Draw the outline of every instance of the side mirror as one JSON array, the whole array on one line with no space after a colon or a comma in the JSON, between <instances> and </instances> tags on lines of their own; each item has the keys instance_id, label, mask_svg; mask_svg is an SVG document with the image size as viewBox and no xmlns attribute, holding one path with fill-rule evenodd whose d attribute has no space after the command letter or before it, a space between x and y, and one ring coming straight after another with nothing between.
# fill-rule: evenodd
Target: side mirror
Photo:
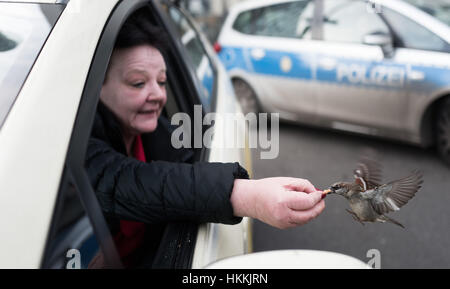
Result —
<instances>
[{"instance_id":1,"label":"side mirror","mask_svg":"<svg viewBox=\"0 0 450 289\"><path fill-rule=\"evenodd\" d=\"M370 269L371 267L367 264L353 257L337 253L324 251L310 250L277 250L273 251L269 251L247 254L223 259L208 265L205 269L345 269Z\"/></svg>"},{"instance_id":2,"label":"side mirror","mask_svg":"<svg viewBox=\"0 0 450 289\"><path fill-rule=\"evenodd\" d=\"M376 32L369 34L365 35L363 39L363 43L367 45L378 46L382 49L385 56L386 57L391 57L393 54L394 50L392 36L389 34L381 32Z\"/></svg>"}]
</instances>

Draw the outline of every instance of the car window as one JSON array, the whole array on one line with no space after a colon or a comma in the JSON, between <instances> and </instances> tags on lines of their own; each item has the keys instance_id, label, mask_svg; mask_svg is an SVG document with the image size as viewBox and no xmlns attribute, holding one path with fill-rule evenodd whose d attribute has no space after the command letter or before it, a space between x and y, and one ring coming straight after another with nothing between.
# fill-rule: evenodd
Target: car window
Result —
<instances>
[{"instance_id":1,"label":"car window","mask_svg":"<svg viewBox=\"0 0 450 289\"><path fill-rule=\"evenodd\" d=\"M323 27L323 40L337 42L360 43L360 44L364 43L364 36L375 33L380 33L389 34L389 28L380 17L378 14L368 11L366 3L361 1L343 0L324 0Z\"/></svg>"},{"instance_id":2,"label":"car window","mask_svg":"<svg viewBox=\"0 0 450 289\"><path fill-rule=\"evenodd\" d=\"M65 6L52 4L8 3L2 2L0 5L0 127L1 127L15 100L28 74L52 28Z\"/></svg>"},{"instance_id":3,"label":"car window","mask_svg":"<svg viewBox=\"0 0 450 289\"><path fill-rule=\"evenodd\" d=\"M232 28L235 30L245 34L251 34L253 33L252 20L252 14L253 16L255 10L250 10L239 14L233 24Z\"/></svg>"},{"instance_id":4,"label":"car window","mask_svg":"<svg viewBox=\"0 0 450 289\"><path fill-rule=\"evenodd\" d=\"M47 245L46 256L43 263L43 268L62 269L85 269L94 265L93 259L101 255L98 242L94 233L93 227L80 200L79 194L74 184L73 180L66 176L62 183L51 227L51 231Z\"/></svg>"},{"instance_id":5,"label":"car window","mask_svg":"<svg viewBox=\"0 0 450 289\"><path fill-rule=\"evenodd\" d=\"M312 20L313 10L313 1L296 1L292 2L284 3L256 9L244 12L239 15L233 25L233 29L234 29L242 33L264 36L284 37L291 38L302 38L311 39L311 34L310 25Z\"/></svg>"},{"instance_id":6,"label":"car window","mask_svg":"<svg viewBox=\"0 0 450 289\"><path fill-rule=\"evenodd\" d=\"M444 52L450 53L450 45L445 41L438 36L409 18L386 7L383 11L383 15L391 25L396 34L402 41L402 46L408 48L413 49L428 50Z\"/></svg>"},{"instance_id":7,"label":"car window","mask_svg":"<svg viewBox=\"0 0 450 289\"><path fill-rule=\"evenodd\" d=\"M403 0L411 4L434 17L446 24L450 26L450 0L432 0L434 1L426 0Z\"/></svg>"},{"instance_id":8,"label":"car window","mask_svg":"<svg viewBox=\"0 0 450 289\"><path fill-rule=\"evenodd\" d=\"M215 78L216 78L212 63L203 45L202 41L190 21L174 6L169 6L167 11L170 18L173 22L177 32L180 41L185 47L190 60L190 62L196 74L197 79L201 86L200 100L206 112L210 112L213 98Z\"/></svg>"}]
</instances>

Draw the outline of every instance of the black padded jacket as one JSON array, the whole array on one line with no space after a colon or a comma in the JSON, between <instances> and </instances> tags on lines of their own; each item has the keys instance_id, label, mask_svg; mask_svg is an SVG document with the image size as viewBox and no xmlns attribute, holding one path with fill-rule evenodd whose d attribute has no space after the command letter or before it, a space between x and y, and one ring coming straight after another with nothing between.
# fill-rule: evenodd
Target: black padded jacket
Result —
<instances>
[{"instance_id":1,"label":"black padded jacket","mask_svg":"<svg viewBox=\"0 0 450 289\"><path fill-rule=\"evenodd\" d=\"M152 133L142 135L143 143L147 161L152 161L144 163L126 155L126 151L117 121L113 115L103 104L99 103L94 125L89 142L86 160L86 169L104 214L108 219L140 221L149 224L159 224L171 222L193 222L197 223L208 222L231 224L239 223L242 218L234 217L230 199L235 178L248 178L247 172L237 163L207 163L199 162L193 163L193 151L188 149L175 149L170 143L172 129L167 119L160 117L156 131Z\"/></svg>"}]
</instances>

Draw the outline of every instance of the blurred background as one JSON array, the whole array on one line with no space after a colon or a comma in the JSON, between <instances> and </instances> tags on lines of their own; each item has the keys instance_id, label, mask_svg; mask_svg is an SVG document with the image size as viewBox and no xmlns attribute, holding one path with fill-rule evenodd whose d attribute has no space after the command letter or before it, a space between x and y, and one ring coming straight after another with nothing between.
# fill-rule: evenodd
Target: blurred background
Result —
<instances>
[{"instance_id":1,"label":"blurred background","mask_svg":"<svg viewBox=\"0 0 450 289\"><path fill-rule=\"evenodd\" d=\"M243 0L182 0L179 2L181 7L188 11L193 17L202 30L205 35L209 39L211 43L215 43L216 40L222 25L227 15L229 10L233 5L245 1Z\"/></svg>"},{"instance_id":2,"label":"blurred background","mask_svg":"<svg viewBox=\"0 0 450 289\"><path fill-rule=\"evenodd\" d=\"M348 206L347 202L338 196L327 196L325 212L311 223L295 229L277 230L257 221L254 222L253 243L254 251L285 249L313 249L340 252L368 261L367 251L377 249L381 254L381 268L450 268L450 100L450 0L395 0L385 1L331 0L292 1L188 0L179 3L194 16L201 29L210 41L232 78L235 91L245 112L275 112L280 114L280 154L275 160L262 160L258 149L253 149L253 172L255 178L278 176L289 176L309 179L316 187L324 189L337 181L350 181L360 154L367 148L375 149L384 168L383 175L386 182L405 176L415 169L420 169L424 175L423 187L412 200L399 211L389 215L405 225L406 230L391 224L369 223L364 226L354 220L345 210Z\"/></svg>"}]
</instances>

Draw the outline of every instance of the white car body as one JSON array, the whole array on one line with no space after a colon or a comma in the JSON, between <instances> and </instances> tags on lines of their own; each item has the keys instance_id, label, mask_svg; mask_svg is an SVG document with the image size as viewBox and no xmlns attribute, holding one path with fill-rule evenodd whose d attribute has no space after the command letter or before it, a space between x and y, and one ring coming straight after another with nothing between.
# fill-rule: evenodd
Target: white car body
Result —
<instances>
[{"instance_id":1,"label":"white car body","mask_svg":"<svg viewBox=\"0 0 450 289\"><path fill-rule=\"evenodd\" d=\"M69 1L46 42L0 131L0 210L5 217L1 217L2 237L0 252L0 268L40 268L53 214L69 143L85 83L100 36L106 23L118 0L88 1ZM243 238L249 225L248 219L235 226L226 226L218 224L207 224L200 226L193 267L201 267L220 258L241 254L249 250L247 242ZM233 91L226 84L229 80L224 69L218 61L219 71L217 109L231 111L239 109L238 103L234 101ZM249 152L241 149L224 151L214 148L210 153L210 161L235 162L249 165ZM18 1L16 2L55 3L60 1ZM227 235L226 241L219 238L223 235Z\"/></svg>"}]
</instances>

